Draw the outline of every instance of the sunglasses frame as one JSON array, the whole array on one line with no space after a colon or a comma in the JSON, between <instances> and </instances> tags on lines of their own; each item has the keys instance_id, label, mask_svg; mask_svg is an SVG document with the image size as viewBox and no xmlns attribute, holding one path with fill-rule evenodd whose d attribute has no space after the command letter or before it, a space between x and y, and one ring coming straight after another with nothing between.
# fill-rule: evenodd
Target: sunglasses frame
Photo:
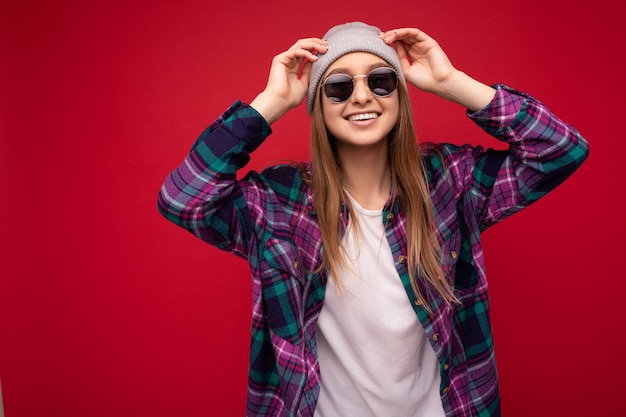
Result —
<instances>
[{"instance_id":1,"label":"sunglasses frame","mask_svg":"<svg viewBox=\"0 0 626 417\"><path fill-rule=\"evenodd\" d=\"M381 66L374 69L367 74L351 76L347 74L343 73L339 73L333 74L327 77L321 85L321 88L327 98L331 103L338 104L344 103L349 100L352 96L354 92L354 78L365 78L367 87L371 91L374 96L382 98L390 96L397 89L398 83L398 75L396 71L391 67L387 66ZM339 101L332 100L326 93L326 89L325 88L329 79L337 76L346 77L346 83L348 78L352 84L350 93L346 99ZM388 69L390 75L392 72L395 76L395 84L392 90L387 94L378 94L371 89L369 82L369 77L374 74L381 70L385 70L386 74Z\"/></svg>"}]
</instances>

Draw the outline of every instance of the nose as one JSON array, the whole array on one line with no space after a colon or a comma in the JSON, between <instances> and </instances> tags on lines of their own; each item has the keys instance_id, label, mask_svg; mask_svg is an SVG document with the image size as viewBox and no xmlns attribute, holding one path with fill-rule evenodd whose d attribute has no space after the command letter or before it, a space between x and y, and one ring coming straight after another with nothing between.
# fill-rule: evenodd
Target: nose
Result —
<instances>
[{"instance_id":1,"label":"nose","mask_svg":"<svg viewBox=\"0 0 626 417\"><path fill-rule=\"evenodd\" d=\"M367 84L367 80L366 75L358 75L353 78L354 88L352 96L352 102L361 104L366 103L371 100L373 95Z\"/></svg>"}]
</instances>

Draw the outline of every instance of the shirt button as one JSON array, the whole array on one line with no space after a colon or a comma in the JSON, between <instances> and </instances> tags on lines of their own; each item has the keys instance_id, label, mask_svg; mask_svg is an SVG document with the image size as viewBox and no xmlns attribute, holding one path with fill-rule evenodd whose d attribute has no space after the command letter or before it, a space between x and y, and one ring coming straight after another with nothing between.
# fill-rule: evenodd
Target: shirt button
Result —
<instances>
[{"instance_id":1,"label":"shirt button","mask_svg":"<svg viewBox=\"0 0 626 417\"><path fill-rule=\"evenodd\" d=\"M406 257L404 255L400 255L397 260L398 262L402 264L406 263Z\"/></svg>"},{"instance_id":2,"label":"shirt button","mask_svg":"<svg viewBox=\"0 0 626 417\"><path fill-rule=\"evenodd\" d=\"M448 371L449 370L449 366L447 363L443 365L445 366L443 367L444 371Z\"/></svg>"},{"instance_id":3,"label":"shirt button","mask_svg":"<svg viewBox=\"0 0 626 417\"><path fill-rule=\"evenodd\" d=\"M293 265L296 270L298 270L300 267L300 265L298 261L296 260Z\"/></svg>"},{"instance_id":4,"label":"shirt button","mask_svg":"<svg viewBox=\"0 0 626 417\"><path fill-rule=\"evenodd\" d=\"M446 387L442 390L442 394L444 394L444 395L448 393L449 389L450 388Z\"/></svg>"},{"instance_id":5,"label":"shirt button","mask_svg":"<svg viewBox=\"0 0 626 417\"><path fill-rule=\"evenodd\" d=\"M437 341L439 340L439 335L440 334L436 333L432 336L432 340L436 342Z\"/></svg>"},{"instance_id":6,"label":"shirt button","mask_svg":"<svg viewBox=\"0 0 626 417\"><path fill-rule=\"evenodd\" d=\"M393 220L394 216L394 214L393 213L389 213L386 217L387 221L389 221Z\"/></svg>"},{"instance_id":7,"label":"shirt button","mask_svg":"<svg viewBox=\"0 0 626 417\"><path fill-rule=\"evenodd\" d=\"M450 252L450 255L452 259L456 259L457 257L457 252L453 250L453 251Z\"/></svg>"},{"instance_id":8,"label":"shirt button","mask_svg":"<svg viewBox=\"0 0 626 417\"><path fill-rule=\"evenodd\" d=\"M417 306L422 305L422 301L419 299L415 299L414 302L415 305Z\"/></svg>"}]
</instances>

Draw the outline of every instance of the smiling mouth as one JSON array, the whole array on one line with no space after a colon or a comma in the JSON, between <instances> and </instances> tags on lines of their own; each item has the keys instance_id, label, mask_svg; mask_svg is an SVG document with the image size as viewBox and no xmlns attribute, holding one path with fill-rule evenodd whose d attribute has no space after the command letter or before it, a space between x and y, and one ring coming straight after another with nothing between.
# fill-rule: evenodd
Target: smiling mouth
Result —
<instances>
[{"instance_id":1,"label":"smiling mouth","mask_svg":"<svg viewBox=\"0 0 626 417\"><path fill-rule=\"evenodd\" d=\"M350 121L363 121L378 118L380 114L376 113L362 113L360 114L356 114L348 116L346 119Z\"/></svg>"}]
</instances>

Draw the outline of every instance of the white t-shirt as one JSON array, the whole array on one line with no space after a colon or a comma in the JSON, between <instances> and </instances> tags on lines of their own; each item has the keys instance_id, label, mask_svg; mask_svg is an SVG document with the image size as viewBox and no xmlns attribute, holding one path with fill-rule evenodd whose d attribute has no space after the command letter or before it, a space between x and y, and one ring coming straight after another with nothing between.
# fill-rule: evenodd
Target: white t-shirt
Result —
<instances>
[{"instance_id":1,"label":"white t-shirt","mask_svg":"<svg viewBox=\"0 0 626 417\"><path fill-rule=\"evenodd\" d=\"M317 323L316 337L321 374L321 391L314 417L419 417L445 417L439 392L440 378L437 358L412 307L395 267L390 247L385 237L381 211L366 210L351 199L359 224L358 237L350 224L343 240L347 253L350 269L340 271L340 278L346 290L345 294L339 292L330 276L326 291L324 305Z\"/></svg>"}]
</instances>

